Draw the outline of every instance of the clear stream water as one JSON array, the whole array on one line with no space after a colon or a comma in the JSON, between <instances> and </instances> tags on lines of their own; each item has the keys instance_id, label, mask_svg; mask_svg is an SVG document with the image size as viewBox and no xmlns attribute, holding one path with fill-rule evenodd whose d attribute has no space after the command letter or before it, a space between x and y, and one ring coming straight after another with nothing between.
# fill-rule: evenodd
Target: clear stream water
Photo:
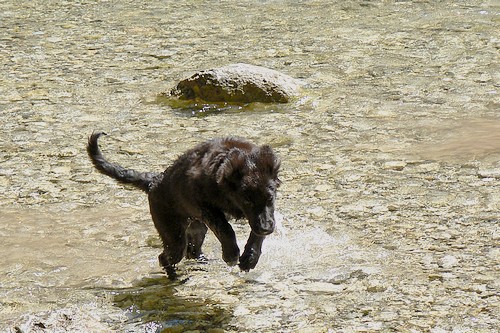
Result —
<instances>
[{"instance_id":1,"label":"clear stream water","mask_svg":"<svg viewBox=\"0 0 500 333\"><path fill-rule=\"evenodd\" d=\"M74 332L179 332L183 331L240 332L370 332L378 331L495 332L498 328L498 228L500 205L500 134L498 54L499 6L495 1L122 1L0 1L0 252L0 329L9 332L67 331ZM205 139L227 135L243 136L258 143L271 143L282 158L281 186L277 202L279 229L264 243L264 253L256 269L246 274L224 265L216 238L210 233L205 246L208 264L186 261L180 263L181 280L170 283L158 267L159 243L142 193L119 185L94 171L85 154L86 137L96 128L111 134L100 141L108 159L141 170L162 170L184 150ZM287 105L249 105L237 107L198 105L179 109L157 97L194 71L242 61L275 69L302 80L305 86L301 96ZM232 221L242 248L249 231L245 221Z\"/></svg>"}]
</instances>

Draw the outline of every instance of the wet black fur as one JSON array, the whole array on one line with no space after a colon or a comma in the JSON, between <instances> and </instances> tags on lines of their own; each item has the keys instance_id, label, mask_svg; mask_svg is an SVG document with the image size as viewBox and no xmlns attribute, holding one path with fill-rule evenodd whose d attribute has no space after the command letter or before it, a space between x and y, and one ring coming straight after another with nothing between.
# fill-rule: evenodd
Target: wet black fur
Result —
<instances>
[{"instance_id":1,"label":"wet black fur","mask_svg":"<svg viewBox=\"0 0 500 333\"><path fill-rule=\"evenodd\" d=\"M255 267L261 254L261 247L265 237L274 231L275 226L274 213L274 205L277 187L280 183L278 176L280 161L269 145L257 146L243 139L231 137L211 140L200 144L186 152L162 173L140 172L124 168L105 160L98 146L98 138L105 133L95 132L89 137L87 149L88 154L94 165L100 172L124 183L132 184L147 193L152 218L162 240L164 248L158 259L171 278L175 278L175 265L184 258L200 258L202 254L202 246L208 227L212 230L222 245L223 259L229 266L238 264L242 270L247 271ZM250 224L251 232L241 258L234 231L225 216L231 216L238 219L245 217Z\"/></svg>"}]
</instances>

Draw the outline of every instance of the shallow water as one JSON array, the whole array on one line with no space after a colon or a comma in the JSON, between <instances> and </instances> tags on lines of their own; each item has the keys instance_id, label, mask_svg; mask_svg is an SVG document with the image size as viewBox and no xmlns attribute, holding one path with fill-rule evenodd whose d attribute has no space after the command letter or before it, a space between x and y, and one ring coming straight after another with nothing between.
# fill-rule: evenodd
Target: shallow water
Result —
<instances>
[{"instance_id":1,"label":"shallow water","mask_svg":"<svg viewBox=\"0 0 500 333\"><path fill-rule=\"evenodd\" d=\"M290 2L286 1L230 2L101 1L5 1L0 4L0 139L0 329L5 331L136 332L224 331L233 332L371 332L375 331L496 332L498 325L498 229L500 205L500 127L498 91L498 6L492 1L453 2L395 1ZM162 170L184 150L205 139L227 135L240 135L258 143L270 143L282 157L282 185L276 202L281 227L264 242L264 253L256 269L246 274L224 265L216 238L210 233L205 248L209 263L181 262L178 282L167 281L158 266L159 243L142 193L119 185L92 170L84 149L87 136L96 128L110 134L101 140L102 148L110 160L141 170ZM173 104L157 97L193 71L236 62L245 62L272 68L304 81L303 94L290 104L227 106ZM242 248L249 230L244 221L233 222Z\"/></svg>"}]
</instances>

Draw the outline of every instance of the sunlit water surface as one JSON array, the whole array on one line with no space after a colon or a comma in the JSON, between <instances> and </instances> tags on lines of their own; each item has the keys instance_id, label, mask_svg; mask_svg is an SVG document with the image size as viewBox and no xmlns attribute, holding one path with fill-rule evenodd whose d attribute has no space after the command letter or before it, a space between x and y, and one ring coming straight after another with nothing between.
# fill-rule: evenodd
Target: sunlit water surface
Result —
<instances>
[{"instance_id":1,"label":"sunlit water surface","mask_svg":"<svg viewBox=\"0 0 500 333\"><path fill-rule=\"evenodd\" d=\"M497 90L498 7L491 1L454 2L398 1L267 1L202 3L197 1L33 2L4 1L0 5L0 52L3 69L0 78L0 110L2 125L0 149L0 328L18 332L40 329L73 331L172 332L190 331L287 332L448 330L493 332L498 318L494 316L491 275L499 254L489 246L498 235L499 188L500 124ZM161 170L183 151L206 138L237 134L259 143L271 143L282 158L282 185L277 201L279 228L264 242L264 252L256 269L246 274L224 265L216 238L210 233L205 247L208 263L185 261L179 265L180 281L168 281L158 267L159 242L148 213L146 197L94 172L84 153L85 140L95 128L111 134L100 142L111 160L142 170ZM193 71L241 61L272 68L304 81L303 94L289 105L229 105L175 104L158 96ZM461 260L462 271L433 272L451 264L439 261L447 255ZM232 221L242 248L250 230L244 221ZM478 313L466 300L485 306ZM451 287L439 286L451 278ZM469 278L475 272L487 277Z\"/></svg>"}]
</instances>

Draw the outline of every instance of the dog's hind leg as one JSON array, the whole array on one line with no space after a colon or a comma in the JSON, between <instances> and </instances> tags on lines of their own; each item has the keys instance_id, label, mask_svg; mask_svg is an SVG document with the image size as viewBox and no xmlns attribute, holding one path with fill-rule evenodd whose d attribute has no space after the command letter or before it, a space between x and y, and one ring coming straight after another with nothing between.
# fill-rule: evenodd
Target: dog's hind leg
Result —
<instances>
[{"instance_id":1,"label":"dog's hind leg","mask_svg":"<svg viewBox=\"0 0 500 333\"><path fill-rule=\"evenodd\" d=\"M186 229L188 225L187 218L185 218L171 214L161 207L157 207L154 205L150 205L150 208L153 221L163 243L163 251L159 256L159 262L166 272L171 280L176 278L175 265L181 261L185 254L187 245L186 233Z\"/></svg>"},{"instance_id":2,"label":"dog's hind leg","mask_svg":"<svg viewBox=\"0 0 500 333\"><path fill-rule=\"evenodd\" d=\"M208 228L204 223L196 219L190 219L190 224L186 231L187 240L187 244L186 259L203 259L202 247Z\"/></svg>"},{"instance_id":3,"label":"dog's hind leg","mask_svg":"<svg viewBox=\"0 0 500 333\"><path fill-rule=\"evenodd\" d=\"M260 236L255 234L252 231L245 246L245 250L239 260L240 260L239 266L241 270L245 271L249 271L250 269L254 269L260 257L261 253L261 249L265 236Z\"/></svg>"},{"instance_id":4,"label":"dog's hind leg","mask_svg":"<svg viewBox=\"0 0 500 333\"><path fill-rule=\"evenodd\" d=\"M233 266L237 264L238 262L240 252L239 248L237 244L236 236L234 230L228 222L223 212L217 209L211 209L203 211L203 217L208 226L214 233L220 242L222 247L223 259L228 265Z\"/></svg>"},{"instance_id":5,"label":"dog's hind leg","mask_svg":"<svg viewBox=\"0 0 500 333\"><path fill-rule=\"evenodd\" d=\"M168 275L170 279L176 279L175 265L180 262L185 255L187 246L186 233L185 235L186 230L185 226L176 223L172 223L167 230L158 230L163 243L163 252L159 255L159 259L160 265L164 268Z\"/></svg>"}]
</instances>

